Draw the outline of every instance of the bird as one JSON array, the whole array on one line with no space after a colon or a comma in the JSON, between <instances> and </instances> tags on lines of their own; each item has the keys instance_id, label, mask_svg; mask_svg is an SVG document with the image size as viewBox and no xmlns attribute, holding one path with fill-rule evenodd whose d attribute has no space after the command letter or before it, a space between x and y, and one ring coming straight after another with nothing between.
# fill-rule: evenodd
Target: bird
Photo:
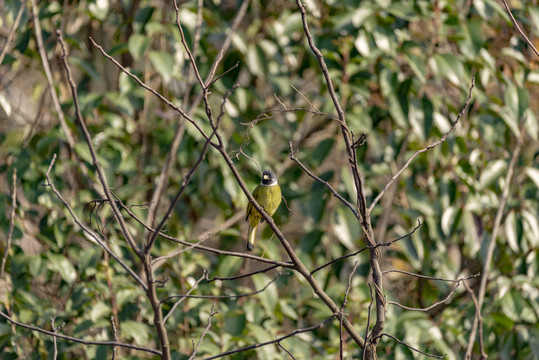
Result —
<instances>
[{"instance_id":1,"label":"bird","mask_svg":"<svg viewBox=\"0 0 539 360\"><path fill-rule=\"evenodd\" d=\"M281 202L281 191L275 174L270 170L265 170L262 175L261 183L253 190L252 195L257 202L269 216L273 216ZM247 240L247 251L254 251L254 245L258 224L264 221L261 214L256 210L250 202L248 203L246 214L246 220L249 224L249 227Z\"/></svg>"}]
</instances>

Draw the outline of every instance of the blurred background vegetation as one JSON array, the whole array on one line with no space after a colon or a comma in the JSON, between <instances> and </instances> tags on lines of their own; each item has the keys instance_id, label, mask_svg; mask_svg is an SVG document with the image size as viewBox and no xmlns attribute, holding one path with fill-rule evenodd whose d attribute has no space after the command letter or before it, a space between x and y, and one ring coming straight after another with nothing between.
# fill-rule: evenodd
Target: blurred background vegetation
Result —
<instances>
[{"instance_id":1,"label":"blurred background vegetation","mask_svg":"<svg viewBox=\"0 0 539 360\"><path fill-rule=\"evenodd\" d=\"M351 130L368 138L358 150L359 166L365 179L368 204L413 153L445 134L465 102L473 76L477 80L470 109L446 142L417 158L373 210L373 225L378 242L386 242L410 232L420 218L424 224L416 233L384 250L383 269L396 269L453 279L481 272L511 157L518 142L523 142L495 250L483 311L486 353L496 359L539 359L539 169L538 165L539 61L515 30L501 3L494 0L423 0L309 1L305 1L315 42L324 55ZM155 222L159 222L183 178L198 159L203 143L197 131L106 60L88 40L90 36L119 62L173 102L184 107L203 128L210 129L202 106L195 106L199 91L179 39L173 1L37 1L43 42L67 123L74 135L76 156L88 165L89 176L83 176L77 159L69 150L54 107L37 45L30 1L5 0L0 6L0 44L4 44L21 8L22 14L0 69L0 250L9 254L0 292L2 307L20 321L49 329L52 316L63 333L86 339L112 340L110 315L117 317L121 340L155 348L157 339L147 298L125 271L84 236L60 201L44 185L44 175L54 153L60 157L51 173L56 185L81 218L108 237L110 247L136 269L136 261L106 209L91 213L84 205L103 196L93 189L97 179L83 137L74 119L73 102L62 71L55 31L61 29L71 52L69 60L75 72L82 109L111 188L143 220L176 130L182 139ZM294 2L252 0L240 20L217 71L217 76L240 63L212 86L210 100L217 110L227 90L239 84L227 103L221 129L234 160L251 189L260 181L260 169L271 168L277 173L285 200L273 218L310 269L365 246L356 218L324 186L308 177L288 156L289 140L306 166L353 202L356 196L337 122L296 108L335 113L317 62L305 41L299 12ZM186 299L167 322L174 359L187 359L206 326L213 303L218 311L197 355L206 356L270 340L299 328L318 324L332 314L301 278L286 270L276 270L244 280L201 282L192 294L229 295L253 292L278 277L265 291L250 297L222 300ZM204 244L226 250L243 251L247 224L243 221L247 200L220 156L211 148L164 229L172 236L192 242L221 229ZM451 300L427 312L411 312L389 305L385 331L417 348L452 359L463 358L476 309L469 295L461 285ZM207 76L243 4L240 0L202 1L203 7L199 42L195 37L198 1L180 1L180 19L203 78ZM262 266L257 263L190 250L164 261L155 275L165 282L158 296L186 293L206 269L210 276L234 276ZM364 334L370 297L368 253L362 253L317 272L315 276L334 301L341 302L354 261L360 261L346 308L357 330ZM384 283L386 298L413 307L426 307L448 295L452 284L388 273ZM52 359L53 345L51 337L19 329L0 319L0 358ZM338 359L339 327L335 320L322 328L289 338L281 343L298 359ZM535 44L539 31L539 8L535 0L509 2L515 16ZM84 345L58 340L60 359L111 357L111 348ZM276 260L288 260L278 241L264 225L254 253ZM424 358L386 337L378 348L380 359ZM273 344L229 358L282 359L289 355ZM18 187L13 245L7 250L12 186ZM178 249L178 244L159 239L154 255L165 255ZM345 358L359 357L361 352L352 341L345 342ZM121 350L122 358L149 358L144 353ZM130 220L131 232L140 240L144 229ZM230 218L232 225L223 230L219 226ZM477 292L478 280L469 284ZM17 168L17 185L11 182Z\"/></svg>"}]
</instances>

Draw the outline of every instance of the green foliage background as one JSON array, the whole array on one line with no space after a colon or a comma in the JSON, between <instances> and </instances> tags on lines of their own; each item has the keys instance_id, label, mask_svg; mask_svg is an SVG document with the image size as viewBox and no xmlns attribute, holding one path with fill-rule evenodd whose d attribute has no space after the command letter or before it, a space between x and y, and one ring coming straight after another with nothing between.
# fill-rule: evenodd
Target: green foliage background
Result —
<instances>
[{"instance_id":1,"label":"green foliage background","mask_svg":"<svg viewBox=\"0 0 539 360\"><path fill-rule=\"evenodd\" d=\"M412 154L445 134L464 104L473 76L477 81L470 110L444 144L419 156L373 211L373 227L380 243L407 234L421 218L424 225L414 234L385 250L383 267L454 279L481 271L510 160L519 138L523 143L495 251L483 312L486 353L496 359L539 359L539 220L538 115L539 61L516 32L500 2L492 0L417 1L375 0L371 1L306 1L312 33L326 60L351 131L368 137L357 153L369 203ZM81 105L108 180L116 194L145 220L148 203L174 136L178 116L124 75L89 44L89 36L134 73L173 102L189 110L201 89L188 86L193 80L179 37L172 1L39 1L39 13L46 49L69 125L77 138L76 152L91 169L90 178L83 177L65 145L65 136L57 123L28 126L10 125L2 129L0 146L2 255L9 227L11 173L17 168L19 197L13 242L9 254L2 304L19 321L50 329L50 319L58 311L56 322L64 333L87 339L111 340L112 295L117 300L121 340L155 348L157 339L147 298L118 264L105 258L102 250L85 238L64 207L44 185L44 175L54 152L60 156L52 172L55 183L80 217L91 223L85 204L102 196L90 186L97 181L87 149L73 115L73 105L60 64L54 30L61 29L70 48L70 64L75 68ZM286 203L281 206L274 218L307 266L313 268L366 245L353 215L320 184L307 177L288 157L288 144L291 140L300 160L352 202L356 198L337 122L302 110L284 111L283 106L335 113L317 61L307 46L298 9L292 1L252 1L216 74L240 64L213 85L210 99L217 110L228 88L240 84L228 100L221 129L236 163L251 189L259 182L259 169L272 168L277 173ZM234 295L264 288L275 276L277 280L257 296L226 300L186 299L166 323L175 359L187 358L205 327L213 304L218 311L198 353L202 357L273 339L299 328L315 325L332 315L302 279L285 270L256 275L245 281L201 282L193 294ZM243 212L248 202L217 152L210 150L167 224L166 231L179 239L195 242L206 231ZM411 312L389 305L385 331L419 349L454 359L463 358L476 308L462 285L448 302L428 312ZM186 293L206 269L210 276L232 276L261 266L242 259L189 250L161 264L156 278L166 281L158 296ZM355 259L359 264L346 308L358 331L364 332L370 300L368 255L364 253L333 265L314 275L331 297L341 302ZM204 1L203 22L196 58L202 77L206 77L238 12L240 1ZM447 296L453 284L387 274L385 280L386 298L413 307L425 307ZM0 354L2 358L52 359L52 338L20 329L0 320ZM339 324L335 320L321 329L289 338L281 343L298 359L335 359L339 349ZM0 66L14 76L33 68L42 73L30 9L26 7L11 50ZM203 142L193 127L186 124L157 223L185 175L200 155ZM110 239L110 247L136 269L136 261L105 207L98 214L103 233ZM206 245L243 252L246 227L243 219L206 241ZM532 1L511 3L515 15L532 39L539 35L539 7ZM111 355L111 348L88 346L58 340L60 358L103 358ZM255 252L276 260L288 260L268 228L260 234ZM379 348L380 359L423 358L386 337ZM197 2L181 2L180 17L191 47L194 43ZM231 358L281 359L288 355L273 345L235 355ZM6 0L2 22L10 27L22 3ZM49 101L47 83L36 81L28 98ZM159 240L155 248L156 257L179 249L176 243ZM204 129L210 129L201 105L193 110L193 116ZM360 350L351 342L345 344L346 358L359 357ZM143 229L131 220L130 225L135 238L142 239ZM123 351L123 358L148 358L143 353ZM54 119L52 104L47 111Z\"/></svg>"}]
</instances>

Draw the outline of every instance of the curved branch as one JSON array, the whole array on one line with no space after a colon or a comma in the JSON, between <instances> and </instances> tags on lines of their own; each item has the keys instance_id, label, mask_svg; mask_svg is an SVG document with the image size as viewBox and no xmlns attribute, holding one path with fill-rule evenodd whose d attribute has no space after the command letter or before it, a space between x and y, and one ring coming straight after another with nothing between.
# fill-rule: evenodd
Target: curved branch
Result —
<instances>
[{"instance_id":1,"label":"curved branch","mask_svg":"<svg viewBox=\"0 0 539 360\"><path fill-rule=\"evenodd\" d=\"M150 353L161 356L162 354L160 351L153 349L140 346L122 343L114 341L94 341L86 340L66 335L59 334L56 332L50 331L34 326L19 322L15 320L8 315L1 311L0 310L0 315L12 324L17 326L48 335L53 337L88 345L108 346L115 347L121 347L129 349L144 351Z\"/></svg>"},{"instance_id":2,"label":"curved branch","mask_svg":"<svg viewBox=\"0 0 539 360\"><path fill-rule=\"evenodd\" d=\"M393 184L393 182L399 178L402 173L406 170L414 159L419 155L431 149L436 147L446 141L447 137L455 130L456 126L461 118L462 118L470 103L472 95L472 91L475 86L475 78L472 78L472 83L469 89L467 100L450 128L441 138L434 142L424 148L417 150L406 162L392 177L389 181L375 198L369 207L368 211L371 212L374 207L385 193L389 187Z\"/></svg>"}]
</instances>

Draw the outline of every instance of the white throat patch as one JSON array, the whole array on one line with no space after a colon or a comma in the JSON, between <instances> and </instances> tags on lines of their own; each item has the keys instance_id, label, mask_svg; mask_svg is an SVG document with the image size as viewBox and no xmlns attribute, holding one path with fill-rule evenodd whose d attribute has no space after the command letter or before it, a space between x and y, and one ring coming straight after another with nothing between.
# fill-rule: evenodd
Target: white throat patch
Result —
<instances>
[{"instance_id":1,"label":"white throat patch","mask_svg":"<svg viewBox=\"0 0 539 360\"><path fill-rule=\"evenodd\" d=\"M278 184L277 180L275 180L275 181L269 184L266 184L260 183L260 185L265 186L273 186Z\"/></svg>"}]
</instances>

